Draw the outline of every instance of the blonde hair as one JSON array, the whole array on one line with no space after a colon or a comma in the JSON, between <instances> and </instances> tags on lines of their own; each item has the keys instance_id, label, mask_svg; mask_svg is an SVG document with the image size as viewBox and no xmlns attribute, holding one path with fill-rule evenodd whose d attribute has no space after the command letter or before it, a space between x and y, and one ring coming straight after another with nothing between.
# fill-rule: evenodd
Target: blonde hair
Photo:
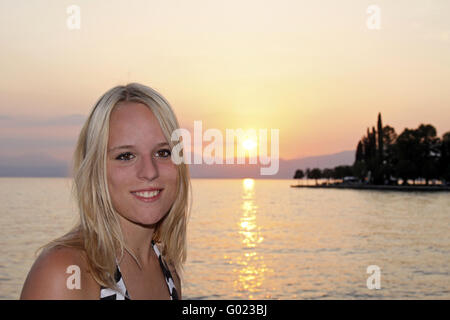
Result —
<instances>
[{"instance_id":1,"label":"blonde hair","mask_svg":"<svg viewBox=\"0 0 450 320\"><path fill-rule=\"evenodd\" d=\"M108 189L106 165L110 115L115 106L121 102L137 102L148 106L158 120L164 135L172 150L177 142L171 140L172 132L180 127L169 103L156 91L146 86L134 82L125 86L117 86L106 92L98 101L91 112L80 133L73 159L73 194L78 205L79 215L79 221L70 231L63 236L52 241L42 248L48 249L59 246L71 247L81 249L86 253L88 265L92 275L96 282L102 286L110 288L117 288L114 278L116 267L116 253L120 251L122 257L125 248L139 265L138 260L127 246L124 239L119 222L117 211L114 209ZM164 257L175 269L181 279L183 264L186 259L186 228L191 206L191 187L188 166L183 162L177 166L177 196L167 215L157 223L153 236L153 240L160 245L161 252Z\"/></svg>"}]
</instances>

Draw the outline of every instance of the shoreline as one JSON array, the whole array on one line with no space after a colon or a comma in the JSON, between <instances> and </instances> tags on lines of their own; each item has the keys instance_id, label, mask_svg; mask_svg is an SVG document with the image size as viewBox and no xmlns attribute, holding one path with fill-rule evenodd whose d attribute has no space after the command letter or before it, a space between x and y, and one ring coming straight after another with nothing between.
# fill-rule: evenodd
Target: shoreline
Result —
<instances>
[{"instance_id":1,"label":"shoreline","mask_svg":"<svg viewBox=\"0 0 450 320\"><path fill-rule=\"evenodd\" d=\"M406 186L398 185L376 185L354 184L339 184L333 185L290 185L290 187L295 188L306 188L339 189L369 190L394 191L405 191L412 192L416 191L423 192L435 192L450 191L450 186L429 186L421 185L417 186L411 185Z\"/></svg>"}]
</instances>

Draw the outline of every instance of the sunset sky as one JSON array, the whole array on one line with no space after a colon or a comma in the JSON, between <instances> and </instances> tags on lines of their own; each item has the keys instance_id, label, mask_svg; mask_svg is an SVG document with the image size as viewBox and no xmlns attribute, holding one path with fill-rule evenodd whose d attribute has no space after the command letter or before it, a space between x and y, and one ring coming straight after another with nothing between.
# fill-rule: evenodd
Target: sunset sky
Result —
<instances>
[{"instance_id":1,"label":"sunset sky","mask_svg":"<svg viewBox=\"0 0 450 320\"><path fill-rule=\"evenodd\" d=\"M434 124L440 136L450 130L450 1L400 1L364 1L358 0L330 1L231 1L166 1L82 0L60 1L1 0L0 5L0 147L4 155L46 154L62 159L69 159L83 120L99 96L113 86L130 82L140 82L154 88L168 99L175 111L182 127L191 129L195 120L203 121L203 128L232 129L280 129L280 157L286 159L334 153L354 149L367 127L375 124L378 112L382 113L384 122L400 132L406 127L415 128L421 123ZM68 15L66 8L77 4L81 10L80 30L67 28ZM369 29L366 24L369 15L366 11L370 4L380 7L380 30Z\"/></svg>"}]
</instances>

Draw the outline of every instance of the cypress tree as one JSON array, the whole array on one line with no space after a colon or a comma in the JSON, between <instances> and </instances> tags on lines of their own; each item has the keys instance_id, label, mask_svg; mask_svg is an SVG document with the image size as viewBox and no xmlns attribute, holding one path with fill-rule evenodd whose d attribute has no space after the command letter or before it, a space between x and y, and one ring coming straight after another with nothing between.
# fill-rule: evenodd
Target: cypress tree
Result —
<instances>
[{"instance_id":1,"label":"cypress tree","mask_svg":"<svg viewBox=\"0 0 450 320\"><path fill-rule=\"evenodd\" d=\"M382 122L381 113L378 114L377 129L377 134L378 142L377 151L376 171L377 173L375 179L375 183L378 184L384 184L384 162L383 164L384 159L384 155L383 134L383 129Z\"/></svg>"}]
</instances>

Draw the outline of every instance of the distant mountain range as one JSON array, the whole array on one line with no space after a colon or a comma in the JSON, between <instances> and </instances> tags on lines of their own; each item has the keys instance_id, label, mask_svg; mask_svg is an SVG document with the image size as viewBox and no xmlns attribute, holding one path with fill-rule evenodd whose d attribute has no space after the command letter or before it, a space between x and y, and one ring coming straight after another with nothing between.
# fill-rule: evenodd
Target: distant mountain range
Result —
<instances>
[{"instance_id":1,"label":"distant mountain range","mask_svg":"<svg viewBox=\"0 0 450 320\"><path fill-rule=\"evenodd\" d=\"M230 165L191 165L190 170L192 177L197 178L252 178L275 179L288 179L293 178L296 170L299 169L306 170L306 168L333 168L339 165L351 165L354 161L355 151L344 151L334 154L308 157L289 160L280 159L279 164L279 170L277 174L269 176L262 176L260 173L260 165L236 165L238 164Z\"/></svg>"},{"instance_id":2,"label":"distant mountain range","mask_svg":"<svg viewBox=\"0 0 450 320\"><path fill-rule=\"evenodd\" d=\"M280 159L279 164L279 170L277 174L270 176L260 176L260 165L251 165L247 164L241 165L219 165L215 164L211 165L202 164L198 165L190 165L191 178L252 178L275 179L289 179L293 177L297 169L316 168L333 168L339 165L351 165L354 161L355 151L350 150L333 154L301 158L289 160ZM7 177L65 177L70 176L70 171L69 164L63 161L51 157L47 155L37 154L29 154L19 157L11 157L0 155L0 176Z\"/></svg>"},{"instance_id":3,"label":"distant mountain range","mask_svg":"<svg viewBox=\"0 0 450 320\"><path fill-rule=\"evenodd\" d=\"M48 155L44 154L32 153L20 156L16 156L0 155L0 176L5 177L65 177L70 176L69 171L69 163L52 157Z\"/></svg>"}]
</instances>

